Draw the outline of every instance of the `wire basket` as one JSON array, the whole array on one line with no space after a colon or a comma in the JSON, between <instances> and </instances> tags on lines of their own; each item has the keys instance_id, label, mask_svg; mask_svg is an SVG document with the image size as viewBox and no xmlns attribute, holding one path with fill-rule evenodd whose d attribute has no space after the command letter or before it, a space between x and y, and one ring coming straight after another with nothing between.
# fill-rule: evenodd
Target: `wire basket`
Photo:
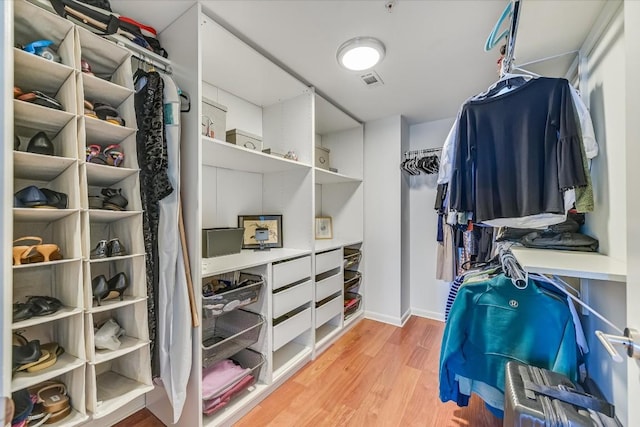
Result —
<instances>
[{"instance_id":1,"label":"wire basket","mask_svg":"<svg viewBox=\"0 0 640 427\"><path fill-rule=\"evenodd\" d=\"M361 302L361 295L357 293L347 292L344 297L344 314L345 318L346 318L357 312L360 306Z\"/></svg>"},{"instance_id":2,"label":"wire basket","mask_svg":"<svg viewBox=\"0 0 640 427\"><path fill-rule=\"evenodd\" d=\"M264 320L262 316L245 310L234 310L222 316L213 318L208 322L203 322L203 340L202 347L203 369L221 360L225 359L250 346L258 341Z\"/></svg>"},{"instance_id":3,"label":"wire basket","mask_svg":"<svg viewBox=\"0 0 640 427\"><path fill-rule=\"evenodd\" d=\"M344 270L344 288L345 292L353 291L360 286L362 278L362 274L358 271L348 270Z\"/></svg>"}]
</instances>

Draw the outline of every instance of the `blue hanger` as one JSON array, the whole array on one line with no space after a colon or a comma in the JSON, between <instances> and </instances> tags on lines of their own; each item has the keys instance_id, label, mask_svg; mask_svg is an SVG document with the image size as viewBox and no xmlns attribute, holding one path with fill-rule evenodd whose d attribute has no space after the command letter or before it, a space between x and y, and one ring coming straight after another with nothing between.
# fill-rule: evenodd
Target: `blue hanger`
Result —
<instances>
[{"instance_id":1,"label":"blue hanger","mask_svg":"<svg viewBox=\"0 0 640 427\"><path fill-rule=\"evenodd\" d=\"M502 39L507 37L511 29L505 29L499 36L495 36L498 32L504 21L512 16L513 3L510 0L505 8L486 41L484 50L488 52L496 46L500 41Z\"/></svg>"}]
</instances>

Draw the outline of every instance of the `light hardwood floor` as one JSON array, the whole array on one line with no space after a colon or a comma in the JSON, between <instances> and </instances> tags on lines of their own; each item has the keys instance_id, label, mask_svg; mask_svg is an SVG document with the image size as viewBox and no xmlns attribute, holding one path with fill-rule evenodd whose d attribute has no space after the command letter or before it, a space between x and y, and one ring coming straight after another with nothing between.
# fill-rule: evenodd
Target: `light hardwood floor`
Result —
<instances>
[{"instance_id":1,"label":"light hardwood floor","mask_svg":"<svg viewBox=\"0 0 640 427\"><path fill-rule=\"evenodd\" d=\"M473 396L469 407L460 408L451 402L444 404L438 399L438 365L443 323L414 316L401 328L365 319L361 321L319 357L296 374L235 425L241 427L271 426L276 427L327 426L374 427L416 426L425 427L499 427L502 422L486 410L482 401ZM152 427L158 425L146 423L146 418L137 418L137 424L123 423L118 426L139 426Z\"/></svg>"}]
</instances>

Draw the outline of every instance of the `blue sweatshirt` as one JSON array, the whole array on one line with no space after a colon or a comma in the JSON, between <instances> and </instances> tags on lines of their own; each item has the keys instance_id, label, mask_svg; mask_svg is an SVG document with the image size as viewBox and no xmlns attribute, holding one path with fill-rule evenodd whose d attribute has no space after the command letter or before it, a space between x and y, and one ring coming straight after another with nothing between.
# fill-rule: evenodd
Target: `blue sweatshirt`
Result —
<instances>
[{"instance_id":1,"label":"blue sweatshirt","mask_svg":"<svg viewBox=\"0 0 640 427\"><path fill-rule=\"evenodd\" d=\"M540 290L531 279L525 289L517 289L508 277L500 275L486 281L462 286L455 300L445 329L441 348L440 363L440 399L444 402L454 400L461 406L466 406L467 396L459 394L456 375L482 382L504 393L505 365L510 359L564 374L573 380L577 379L578 353L572 317L566 301Z\"/></svg>"}]
</instances>

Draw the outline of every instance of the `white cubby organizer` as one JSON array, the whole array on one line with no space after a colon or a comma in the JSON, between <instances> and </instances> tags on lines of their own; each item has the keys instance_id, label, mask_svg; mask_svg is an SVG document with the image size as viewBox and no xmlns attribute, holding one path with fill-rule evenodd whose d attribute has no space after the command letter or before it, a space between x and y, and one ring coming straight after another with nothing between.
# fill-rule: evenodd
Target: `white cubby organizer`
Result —
<instances>
[{"instance_id":1,"label":"white cubby organizer","mask_svg":"<svg viewBox=\"0 0 640 427\"><path fill-rule=\"evenodd\" d=\"M259 353L264 360L257 382L212 415L203 415L202 386L203 342L208 336L203 326L194 332L193 376L189 385L186 402L178 426L231 425L306 364L315 358L345 332L347 327L364 316L362 307L344 322L344 247L361 248L363 240L363 126L235 36L213 20L214 12L198 2L162 32L163 42L171 53L175 79L180 88L191 95L191 112L182 115L182 186L191 190L183 193L183 208L195 292L199 313L203 313L202 285L218 275L241 271L260 275L265 279L258 301L241 309L260 315L264 320L259 338L249 349ZM242 249L241 253L202 259L202 228L238 227L238 215L271 215L283 216L283 247L263 252ZM226 130L237 129L261 136L264 152L227 143L223 134L212 138L201 134L202 98L211 100L226 107ZM147 397L147 406L166 424L173 424L173 414L163 392L155 391ZM314 234L315 219L319 216L332 216L333 236L332 240L316 240ZM338 172L317 168L315 164L315 145L330 149L332 165ZM292 150L297 160L282 157Z\"/></svg>"},{"instance_id":2,"label":"white cubby organizer","mask_svg":"<svg viewBox=\"0 0 640 427\"><path fill-rule=\"evenodd\" d=\"M14 2L14 40L16 44L25 44L38 39L54 40L62 63L51 62L17 48L13 48L14 84L24 91L38 90L59 100L64 108L60 111L13 99L14 133L21 139L19 148L13 151L13 192L32 184L68 194L67 209L13 208L13 238L36 236L59 246L63 260L13 266L13 274L11 299L5 303L8 311L10 302L21 302L31 295L54 296L65 306L53 315L32 318L13 323L12 330L42 342L58 342L65 350L53 366L34 373L20 372L13 375L7 362L3 368L3 376L11 377L11 390L15 391L54 379L65 383L71 398L72 414L54 425L67 426L80 425L114 412L153 389L151 378L142 218L135 136L136 130L133 83L130 52L52 13L24 0ZM130 282L123 299L108 300L98 307L92 297L91 279L102 273L108 279L120 272L125 272ZM112 317L126 330L119 350L96 350L94 344L94 327ZM123 167L106 166L85 162L85 146L96 143L103 148L119 143L125 154ZM100 195L101 189L120 188L128 203L125 211L89 209L88 195ZM127 126L120 126L83 115L85 99L109 104L118 109ZM99 240L119 238L127 251L127 255L91 260L90 253ZM55 145L54 157L25 152L29 138L43 130ZM88 60L95 76L81 73L80 59Z\"/></svg>"}]
</instances>

